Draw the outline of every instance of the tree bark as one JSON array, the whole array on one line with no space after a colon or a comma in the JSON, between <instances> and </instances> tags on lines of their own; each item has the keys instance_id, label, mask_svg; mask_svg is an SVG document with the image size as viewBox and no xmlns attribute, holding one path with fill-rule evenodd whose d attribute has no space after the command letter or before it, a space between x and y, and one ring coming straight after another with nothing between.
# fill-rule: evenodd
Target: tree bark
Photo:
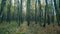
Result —
<instances>
[{"instance_id":1,"label":"tree bark","mask_svg":"<svg viewBox=\"0 0 60 34\"><path fill-rule=\"evenodd\" d=\"M10 16L11 12L10 14L11 9L11 0L9 0L10 3L8 4L7 9L8 9L7 12L7 22L11 23L10 22L10 18L11 14Z\"/></svg>"},{"instance_id":2,"label":"tree bark","mask_svg":"<svg viewBox=\"0 0 60 34\"><path fill-rule=\"evenodd\" d=\"M1 5L0 16L0 22L1 24L3 20L3 16L4 8L6 4L6 0L2 0Z\"/></svg>"},{"instance_id":3,"label":"tree bark","mask_svg":"<svg viewBox=\"0 0 60 34\"><path fill-rule=\"evenodd\" d=\"M54 3L56 14L58 25L59 27L60 25L60 13L58 9L56 4L56 0L54 0Z\"/></svg>"},{"instance_id":4,"label":"tree bark","mask_svg":"<svg viewBox=\"0 0 60 34\"><path fill-rule=\"evenodd\" d=\"M30 21L30 8L31 4L30 6L30 0L27 0L27 23L29 27Z\"/></svg>"}]
</instances>

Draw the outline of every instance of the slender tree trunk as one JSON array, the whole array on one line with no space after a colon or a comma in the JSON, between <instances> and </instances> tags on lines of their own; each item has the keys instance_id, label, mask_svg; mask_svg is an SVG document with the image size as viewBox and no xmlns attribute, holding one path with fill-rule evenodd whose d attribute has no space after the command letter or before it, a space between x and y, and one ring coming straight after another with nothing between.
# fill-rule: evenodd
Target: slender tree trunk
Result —
<instances>
[{"instance_id":1,"label":"slender tree trunk","mask_svg":"<svg viewBox=\"0 0 60 34\"><path fill-rule=\"evenodd\" d=\"M8 4L7 9L8 9L7 12L7 22L11 23L10 22L10 18L11 14L10 16L11 7L11 0L9 0L10 3Z\"/></svg>"},{"instance_id":2,"label":"slender tree trunk","mask_svg":"<svg viewBox=\"0 0 60 34\"><path fill-rule=\"evenodd\" d=\"M41 26L41 22L42 18L40 17L42 17L42 13L41 4L41 0L38 0L38 7L39 19L39 23Z\"/></svg>"},{"instance_id":3,"label":"slender tree trunk","mask_svg":"<svg viewBox=\"0 0 60 34\"><path fill-rule=\"evenodd\" d=\"M19 15L17 16L19 16L18 20L19 18L19 27L22 22L23 22L22 17L22 0L19 1L21 2L18 1L19 6L18 4L18 9L19 13L18 11Z\"/></svg>"},{"instance_id":4,"label":"slender tree trunk","mask_svg":"<svg viewBox=\"0 0 60 34\"><path fill-rule=\"evenodd\" d=\"M2 0L1 5L0 16L0 22L1 24L3 20L3 16L4 8L6 4L6 0Z\"/></svg>"},{"instance_id":5,"label":"slender tree trunk","mask_svg":"<svg viewBox=\"0 0 60 34\"><path fill-rule=\"evenodd\" d=\"M19 17L20 16L19 13L19 0L17 0L17 20L18 26L20 26L20 22Z\"/></svg>"},{"instance_id":6,"label":"slender tree trunk","mask_svg":"<svg viewBox=\"0 0 60 34\"><path fill-rule=\"evenodd\" d=\"M46 19L47 13L47 0L44 1L46 2L45 9L45 14L44 23L43 27L47 26L46 25L47 19L46 21L47 17Z\"/></svg>"},{"instance_id":7,"label":"slender tree trunk","mask_svg":"<svg viewBox=\"0 0 60 34\"><path fill-rule=\"evenodd\" d=\"M53 11L53 14L51 20L53 24L54 27L54 12L55 12L54 8L55 10L53 0L51 0L51 7Z\"/></svg>"},{"instance_id":8,"label":"slender tree trunk","mask_svg":"<svg viewBox=\"0 0 60 34\"><path fill-rule=\"evenodd\" d=\"M37 0L35 2L35 22L37 25Z\"/></svg>"},{"instance_id":9,"label":"slender tree trunk","mask_svg":"<svg viewBox=\"0 0 60 34\"><path fill-rule=\"evenodd\" d=\"M50 17L48 13L47 18L47 22L49 26L50 24Z\"/></svg>"},{"instance_id":10,"label":"slender tree trunk","mask_svg":"<svg viewBox=\"0 0 60 34\"><path fill-rule=\"evenodd\" d=\"M59 10L60 8L60 0L59 1Z\"/></svg>"},{"instance_id":11,"label":"slender tree trunk","mask_svg":"<svg viewBox=\"0 0 60 34\"><path fill-rule=\"evenodd\" d=\"M50 15L51 10L50 12L51 9L48 4L48 0L47 1L46 5L47 4L46 12L48 13L46 13L47 15L46 19L47 17L47 21L48 25L50 25L51 19L51 13ZM48 9L47 10L47 8L48 8Z\"/></svg>"},{"instance_id":12,"label":"slender tree trunk","mask_svg":"<svg viewBox=\"0 0 60 34\"><path fill-rule=\"evenodd\" d=\"M21 0L20 7L20 15L21 23L23 23L23 21L22 16L23 18L22 13L22 0Z\"/></svg>"},{"instance_id":13,"label":"slender tree trunk","mask_svg":"<svg viewBox=\"0 0 60 34\"><path fill-rule=\"evenodd\" d=\"M56 1L57 0L54 0L54 4L56 12L57 22L58 22L58 26L60 26L60 13L57 8Z\"/></svg>"},{"instance_id":14,"label":"slender tree trunk","mask_svg":"<svg viewBox=\"0 0 60 34\"><path fill-rule=\"evenodd\" d=\"M29 27L30 21L30 0L27 0L27 21Z\"/></svg>"}]
</instances>

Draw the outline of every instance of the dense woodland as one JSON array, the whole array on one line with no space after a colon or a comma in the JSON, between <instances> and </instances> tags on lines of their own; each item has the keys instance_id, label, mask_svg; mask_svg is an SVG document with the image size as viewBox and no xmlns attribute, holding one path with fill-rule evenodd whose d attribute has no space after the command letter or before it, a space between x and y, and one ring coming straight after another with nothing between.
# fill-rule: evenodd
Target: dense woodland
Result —
<instances>
[{"instance_id":1,"label":"dense woodland","mask_svg":"<svg viewBox=\"0 0 60 34\"><path fill-rule=\"evenodd\" d=\"M21 26L21 24L24 24L25 21L27 23L27 26L29 27L31 23L33 23L34 22L35 24L39 24L40 27L46 27L46 24L51 25L52 24L53 25L53 28L56 25L60 27L60 0L0 0L0 26L1 26L0 29L3 29L4 28L4 30L8 28L4 28L5 27L1 28L2 26L1 26L1 23L3 25L3 23L5 23L6 22L6 25L8 23L8 25L11 24L11 21L13 23L14 22L14 23L17 23L17 25L15 25L15 26L19 26L17 28ZM14 25L11 25L14 26ZM9 33L9 30L8 33ZM9 28L9 27L8 27ZM11 34L11 33L10 33Z\"/></svg>"}]
</instances>

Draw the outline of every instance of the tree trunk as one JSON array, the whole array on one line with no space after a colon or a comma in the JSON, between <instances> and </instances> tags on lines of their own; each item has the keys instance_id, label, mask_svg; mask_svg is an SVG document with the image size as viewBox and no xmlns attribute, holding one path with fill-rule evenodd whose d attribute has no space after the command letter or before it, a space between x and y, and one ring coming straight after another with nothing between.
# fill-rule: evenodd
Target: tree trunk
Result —
<instances>
[{"instance_id":1,"label":"tree trunk","mask_svg":"<svg viewBox=\"0 0 60 34\"><path fill-rule=\"evenodd\" d=\"M35 2L35 22L37 25L37 0Z\"/></svg>"},{"instance_id":2,"label":"tree trunk","mask_svg":"<svg viewBox=\"0 0 60 34\"><path fill-rule=\"evenodd\" d=\"M1 24L3 20L3 16L4 8L6 4L6 0L2 0L1 5L0 16L0 22Z\"/></svg>"},{"instance_id":3,"label":"tree trunk","mask_svg":"<svg viewBox=\"0 0 60 34\"><path fill-rule=\"evenodd\" d=\"M20 3L18 0L19 4L18 2L19 6L18 9L19 7L19 27L22 22L23 24L22 15L22 0L20 0Z\"/></svg>"},{"instance_id":4,"label":"tree trunk","mask_svg":"<svg viewBox=\"0 0 60 34\"><path fill-rule=\"evenodd\" d=\"M9 0L10 3L8 4L7 9L8 9L7 12L7 22L11 23L10 22L10 18L11 14L10 16L11 7L11 0Z\"/></svg>"},{"instance_id":5,"label":"tree trunk","mask_svg":"<svg viewBox=\"0 0 60 34\"><path fill-rule=\"evenodd\" d=\"M30 21L30 0L27 0L27 21L29 27Z\"/></svg>"},{"instance_id":6,"label":"tree trunk","mask_svg":"<svg viewBox=\"0 0 60 34\"><path fill-rule=\"evenodd\" d=\"M59 1L59 10L60 8L60 0Z\"/></svg>"},{"instance_id":7,"label":"tree trunk","mask_svg":"<svg viewBox=\"0 0 60 34\"><path fill-rule=\"evenodd\" d=\"M41 22L42 18L40 17L42 17L42 13L41 4L41 0L38 0L38 9L39 19L39 23L41 26Z\"/></svg>"},{"instance_id":8,"label":"tree trunk","mask_svg":"<svg viewBox=\"0 0 60 34\"><path fill-rule=\"evenodd\" d=\"M56 4L56 0L54 0L54 3L56 14L58 25L59 27L60 25L60 12L59 12Z\"/></svg>"},{"instance_id":9,"label":"tree trunk","mask_svg":"<svg viewBox=\"0 0 60 34\"><path fill-rule=\"evenodd\" d=\"M45 27L46 26L47 18L46 19L47 13L47 0L44 1L46 2L45 9L45 14L44 23L43 27Z\"/></svg>"}]
</instances>

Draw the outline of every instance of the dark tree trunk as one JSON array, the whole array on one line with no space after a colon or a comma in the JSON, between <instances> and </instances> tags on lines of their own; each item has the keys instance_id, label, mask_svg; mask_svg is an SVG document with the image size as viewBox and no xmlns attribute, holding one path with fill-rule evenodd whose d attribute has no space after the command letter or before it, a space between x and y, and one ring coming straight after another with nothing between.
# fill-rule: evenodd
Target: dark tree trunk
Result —
<instances>
[{"instance_id":1,"label":"dark tree trunk","mask_svg":"<svg viewBox=\"0 0 60 34\"><path fill-rule=\"evenodd\" d=\"M22 15L22 0L20 0L20 3L18 0L18 5L19 3L18 8L18 16L19 18L18 17L19 23L19 27L22 22L23 24Z\"/></svg>"},{"instance_id":2,"label":"dark tree trunk","mask_svg":"<svg viewBox=\"0 0 60 34\"><path fill-rule=\"evenodd\" d=\"M39 23L41 26L41 22L42 18L41 19L42 15L42 11L41 6L41 2L42 1L38 0L38 9L39 19Z\"/></svg>"},{"instance_id":3,"label":"dark tree trunk","mask_svg":"<svg viewBox=\"0 0 60 34\"><path fill-rule=\"evenodd\" d=\"M49 26L50 24L50 17L51 16L47 15L47 22Z\"/></svg>"},{"instance_id":4,"label":"dark tree trunk","mask_svg":"<svg viewBox=\"0 0 60 34\"><path fill-rule=\"evenodd\" d=\"M55 17L54 12L55 12L54 8L55 10L53 0L51 0L51 7L53 11L52 14L53 12L52 18L51 16L51 20L53 24L54 27L54 15Z\"/></svg>"},{"instance_id":5,"label":"dark tree trunk","mask_svg":"<svg viewBox=\"0 0 60 34\"><path fill-rule=\"evenodd\" d=\"M7 22L11 23L10 22L10 18L11 14L10 16L11 6L11 0L9 0L10 4L8 4L7 9L8 9L7 12Z\"/></svg>"},{"instance_id":6,"label":"dark tree trunk","mask_svg":"<svg viewBox=\"0 0 60 34\"><path fill-rule=\"evenodd\" d=\"M20 22L19 17L20 16L19 11L19 0L17 0L17 20L18 26L20 26Z\"/></svg>"},{"instance_id":7,"label":"dark tree trunk","mask_svg":"<svg viewBox=\"0 0 60 34\"><path fill-rule=\"evenodd\" d=\"M60 0L59 1L59 10L60 8Z\"/></svg>"},{"instance_id":8,"label":"dark tree trunk","mask_svg":"<svg viewBox=\"0 0 60 34\"><path fill-rule=\"evenodd\" d=\"M27 0L27 21L29 27L30 21L30 0Z\"/></svg>"},{"instance_id":9,"label":"dark tree trunk","mask_svg":"<svg viewBox=\"0 0 60 34\"><path fill-rule=\"evenodd\" d=\"M56 0L54 0L54 4L56 13L57 18L58 26L60 26L60 12L59 12L56 4Z\"/></svg>"},{"instance_id":10,"label":"dark tree trunk","mask_svg":"<svg viewBox=\"0 0 60 34\"><path fill-rule=\"evenodd\" d=\"M47 26L46 25L47 19L46 21L47 17L46 19L47 13L47 0L44 1L46 2L45 9L45 15L43 27Z\"/></svg>"},{"instance_id":11,"label":"dark tree trunk","mask_svg":"<svg viewBox=\"0 0 60 34\"><path fill-rule=\"evenodd\" d=\"M0 16L0 22L1 24L3 20L3 16L4 8L6 4L6 0L2 0L1 5Z\"/></svg>"},{"instance_id":12,"label":"dark tree trunk","mask_svg":"<svg viewBox=\"0 0 60 34\"><path fill-rule=\"evenodd\" d=\"M22 16L23 18L22 13L22 0L21 0L20 7L20 20L22 24L23 22Z\"/></svg>"},{"instance_id":13,"label":"dark tree trunk","mask_svg":"<svg viewBox=\"0 0 60 34\"><path fill-rule=\"evenodd\" d=\"M49 7L48 0L47 1L46 3L47 7L46 5L46 10L47 18L46 16L47 21L46 19L48 25L50 25L50 24L51 20L50 22L51 18L51 14L50 11L51 13L50 9L52 8Z\"/></svg>"},{"instance_id":14,"label":"dark tree trunk","mask_svg":"<svg viewBox=\"0 0 60 34\"><path fill-rule=\"evenodd\" d=\"M35 22L37 25L37 0L35 2Z\"/></svg>"}]
</instances>

